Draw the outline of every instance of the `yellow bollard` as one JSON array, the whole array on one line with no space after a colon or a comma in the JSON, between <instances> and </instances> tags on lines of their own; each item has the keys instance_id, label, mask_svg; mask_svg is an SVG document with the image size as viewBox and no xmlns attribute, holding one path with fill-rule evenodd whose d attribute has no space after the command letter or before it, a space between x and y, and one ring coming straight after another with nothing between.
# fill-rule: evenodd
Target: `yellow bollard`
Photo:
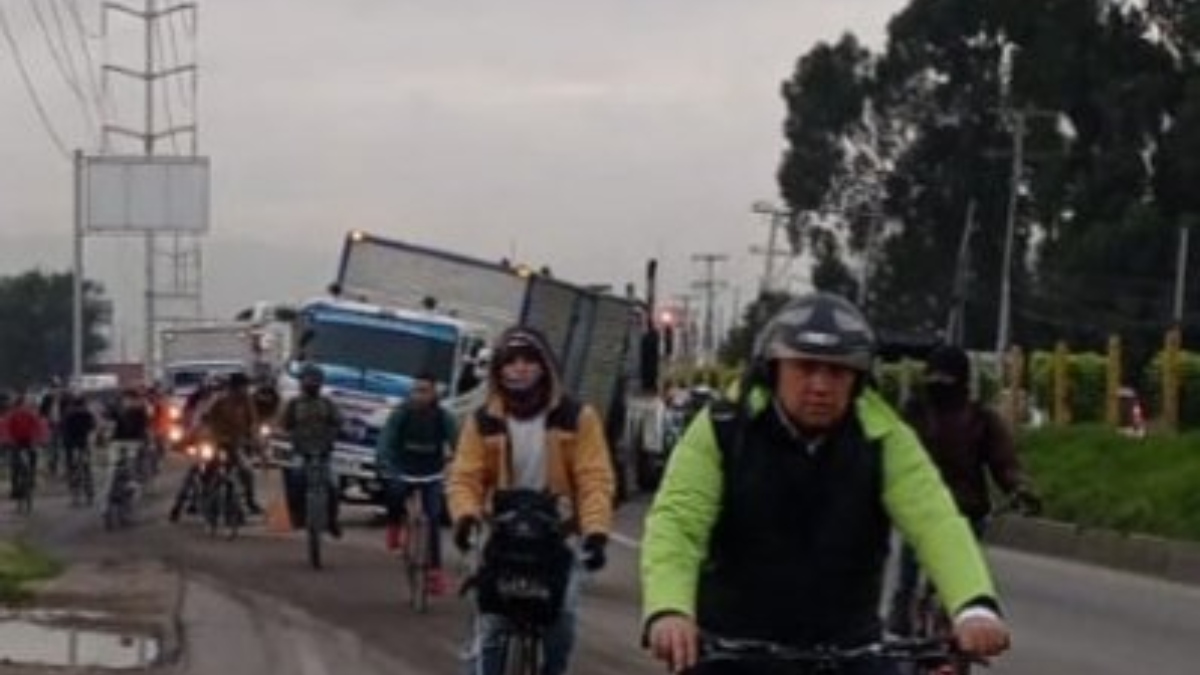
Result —
<instances>
[{"instance_id":1,"label":"yellow bollard","mask_svg":"<svg viewBox=\"0 0 1200 675\"><path fill-rule=\"evenodd\" d=\"M1052 386L1053 406L1052 420L1056 426L1065 426L1071 423L1071 415L1069 399L1069 382L1068 371L1069 357L1066 343L1060 340L1056 345L1053 360L1053 382Z\"/></svg>"},{"instance_id":2,"label":"yellow bollard","mask_svg":"<svg viewBox=\"0 0 1200 675\"><path fill-rule=\"evenodd\" d=\"M1179 421L1179 396L1180 392L1179 381L1181 331L1177 326L1167 331L1163 361L1163 372L1162 376L1163 390L1163 422L1165 427L1171 430L1177 430Z\"/></svg>"},{"instance_id":3,"label":"yellow bollard","mask_svg":"<svg viewBox=\"0 0 1200 675\"><path fill-rule=\"evenodd\" d=\"M1121 341L1119 336L1111 335L1108 341L1106 375L1105 418L1108 425L1115 427L1120 424L1119 393L1121 382Z\"/></svg>"}]
</instances>

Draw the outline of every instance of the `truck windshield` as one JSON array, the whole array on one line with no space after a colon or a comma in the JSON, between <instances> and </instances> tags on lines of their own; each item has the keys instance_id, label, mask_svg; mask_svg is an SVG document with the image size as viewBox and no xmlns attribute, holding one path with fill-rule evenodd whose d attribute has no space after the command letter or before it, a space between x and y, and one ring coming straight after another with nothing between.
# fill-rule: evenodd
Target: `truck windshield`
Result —
<instances>
[{"instance_id":1,"label":"truck windshield","mask_svg":"<svg viewBox=\"0 0 1200 675\"><path fill-rule=\"evenodd\" d=\"M449 381L453 366L456 342L452 337L448 340L439 335L423 333L402 323L390 326L374 323L347 323L326 320L314 321L305 321L305 333L308 337L302 349L306 358L312 361L361 370L412 377L426 370L441 382Z\"/></svg>"}]
</instances>

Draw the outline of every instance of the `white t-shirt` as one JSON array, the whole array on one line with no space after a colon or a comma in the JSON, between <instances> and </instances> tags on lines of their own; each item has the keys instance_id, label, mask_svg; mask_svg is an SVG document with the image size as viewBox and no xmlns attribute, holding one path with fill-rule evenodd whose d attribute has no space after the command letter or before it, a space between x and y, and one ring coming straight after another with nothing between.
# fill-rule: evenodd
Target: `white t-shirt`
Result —
<instances>
[{"instance_id":1,"label":"white t-shirt","mask_svg":"<svg viewBox=\"0 0 1200 675\"><path fill-rule=\"evenodd\" d=\"M544 413L526 420L520 420L509 417L506 422L511 445L513 476L513 487L541 490L547 486L546 455L546 416Z\"/></svg>"}]
</instances>

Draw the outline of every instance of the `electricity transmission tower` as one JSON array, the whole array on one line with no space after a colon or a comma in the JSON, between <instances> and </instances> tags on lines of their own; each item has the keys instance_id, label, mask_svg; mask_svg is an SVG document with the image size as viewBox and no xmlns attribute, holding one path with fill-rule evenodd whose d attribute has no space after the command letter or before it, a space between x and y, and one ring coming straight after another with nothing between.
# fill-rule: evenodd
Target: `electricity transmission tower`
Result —
<instances>
[{"instance_id":1,"label":"electricity transmission tower","mask_svg":"<svg viewBox=\"0 0 1200 675\"><path fill-rule=\"evenodd\" d=\"M107 41L109 15L114 14L143 23L144 62L140 70L118 64L105 63L101 71L105 96L109 95L111 74L140 81L143 86L143 116L141 129L134 129L114 121L102 127L102 153L110 154L114 135L137 140L145 157L164 153L160 141L169 141L171 155L196 157L198 149L198 65L194 62L182 63L179 32L192 41L194 59L197 21L197 3L166 0L144 0L143 9L138 9L114 2L104 1L102 18L103 32ZM156 361L156 336L161 326L200 320L203 314L203 261L202 234L175 232L145 232L144 365L147 380L154 377ZM187 146L180 146L178 136L187 136ZM177 30L176 16L182 19L182 28ZM166 269L160 272L157 265L166 261Z\"/></svg>"}]
</instances>

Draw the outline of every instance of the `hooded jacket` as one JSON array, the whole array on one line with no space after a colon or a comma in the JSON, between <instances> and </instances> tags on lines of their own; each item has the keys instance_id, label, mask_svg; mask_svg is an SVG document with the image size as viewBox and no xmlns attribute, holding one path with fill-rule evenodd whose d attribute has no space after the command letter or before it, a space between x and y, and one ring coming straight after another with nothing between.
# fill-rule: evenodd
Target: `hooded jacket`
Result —
<instances>
[{"instance_id":1,"label":"hooded jacket","mask_svg":"<svg viewBox=\"0 0 1200 675\"><path fill-rule=\"evenodd\" d=\"M546 487L550 492L567 498L572 511L568 516L581 534L607 534L611 526L615 481L601 419L592 406L577 402L562 392L555 360L547 342L536 330L518 326L501 335L489 373L489 399L464 423L447 480L448 503L452 517L457 520L467 516L480 517L487 513L492 492L513 485L512 449L507 429L507 420L511 413L500 384L504 345L515 339L535 348L541 357L549 390L546 407Z\"/></svg>"}]
</instances>

